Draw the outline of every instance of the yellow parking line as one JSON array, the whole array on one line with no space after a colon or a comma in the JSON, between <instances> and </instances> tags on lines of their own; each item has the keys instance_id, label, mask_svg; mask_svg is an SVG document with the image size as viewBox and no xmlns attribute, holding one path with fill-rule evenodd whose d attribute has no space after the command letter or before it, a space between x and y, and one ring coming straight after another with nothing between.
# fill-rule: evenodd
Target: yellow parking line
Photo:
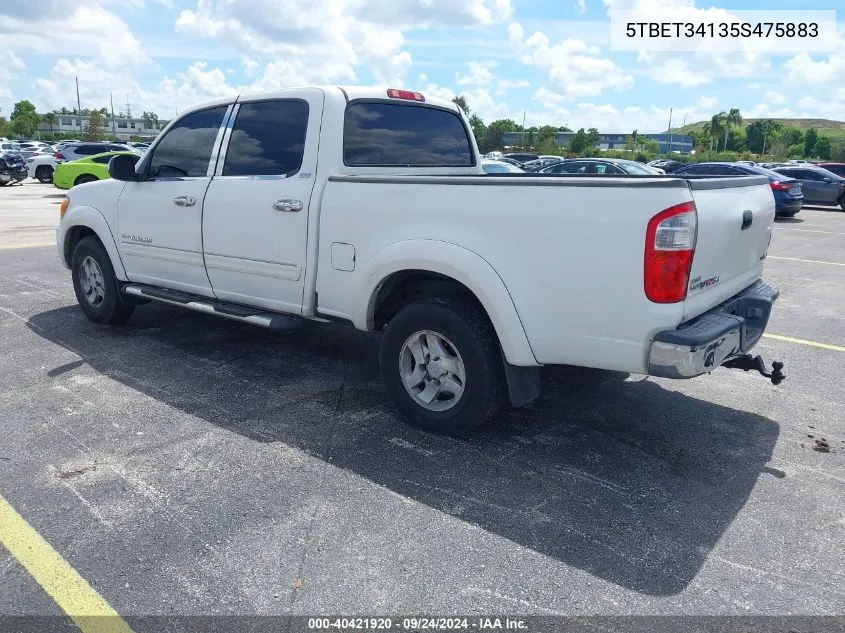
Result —
<instances>
[{"instance_id":1,"label":"yellow parking line","mask_svg":"<svg viewBox=\"0 0 845 633\"><path fill-rule=\"evenodd\" d=\"M787 260L803 262L807 263L824 264L838 266L845 266L845 263L831 262L815 260L811 260L798 258L775 256L768 256L767 259Z\"/></svg>"},{"instance_id":2,"label":"yellow parking line","mask_svg":"<svg viewBox=\"0 0 845 633\"><path fill-rule=\"evenodd\" d=\"M83 633L132 633L132 629L121 617L50 545L4 498L0 495L0 541L58 605L75 623Z\"/></svg>"},{"instance_id":3,"label":"yellow parking line","mask_svg":"<svg viewBox=\"0 0 845 633\"><path fill-rule=\"evenodd\" d=\"M51 246L55 246L55 241L51 242L43 243L21 244L0 245L0 250L26 249L27 248L39 248Z\"/></svg>"},{"instance_id":4,"label":"yellow parking line","mask_svg":"<svg viewBox=\"0 0 845 633\"><path fill-rule=\"evenodd\" d=\"M806 345L834 351L845 352L845 347L824 343L774 334L764 333L764 337L787 342Z\"/></svg>"}]
</instances>

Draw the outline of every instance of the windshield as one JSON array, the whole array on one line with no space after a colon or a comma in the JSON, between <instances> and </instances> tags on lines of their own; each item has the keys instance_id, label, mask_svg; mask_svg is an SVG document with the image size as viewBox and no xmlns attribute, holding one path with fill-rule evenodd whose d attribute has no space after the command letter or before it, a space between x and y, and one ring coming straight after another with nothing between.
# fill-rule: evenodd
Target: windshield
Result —
<instances>
[{"instance_id":1,"label":"windshield","mask_svg":"<svg viewBox=\"0 0 845 633\"><path fill-rule=\"evenodd\" d=\"M657 171L646 165L633 161L619 161L618 165L628 173L638 175L660 175L660 172Z\"/></svg>"}]
</instances>

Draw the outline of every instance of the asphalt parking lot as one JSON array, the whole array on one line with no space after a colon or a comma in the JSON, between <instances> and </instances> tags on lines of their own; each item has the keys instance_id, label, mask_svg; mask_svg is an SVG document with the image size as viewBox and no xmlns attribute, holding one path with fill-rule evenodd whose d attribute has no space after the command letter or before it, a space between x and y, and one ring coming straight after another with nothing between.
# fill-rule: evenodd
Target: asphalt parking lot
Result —
<instances>
[{"instance_id":1,"label":"asphalt parking lot","mask_svg":"<svg viewBox=\"0 0 845 633\"><path fill-rule=\"evenodd\" d=\"M141 306L124 327L100 327L84 319L52 244L60 200L54 187L29 181L0 191L0 494L119 614L394 614L503 613L548 615L845 614L845 245L845 214L833 208L806 208L794 220L777 222L765 278L782 291L765 338L756 349L768 360L783 360L788 379L777 388L759 375L724 369L704 378L680 382L568 368L546 371L543 399L526 409L508 412L482 432L462 441L424 434L402 424L380 384L375 337L342 326L314 324L284 335L155 304ZM55 601L6 549L0 547L0 614L61 614Z\"/></svg>"}]
</instances>

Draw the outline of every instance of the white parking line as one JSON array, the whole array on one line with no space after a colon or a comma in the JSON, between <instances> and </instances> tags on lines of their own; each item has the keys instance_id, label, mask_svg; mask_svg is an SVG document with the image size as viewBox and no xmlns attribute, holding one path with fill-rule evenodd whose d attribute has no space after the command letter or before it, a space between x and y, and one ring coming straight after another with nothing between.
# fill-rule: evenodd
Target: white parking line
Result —
<instances>
[{"instance_id":1,"label":"white parking line","mask_svg":"<svg viewBox=\"0 0 845 633\"><path fill-rule=\"evenodd\" d=\"M822 264L837 266L845 266L845 263L833 262L822 261L788 257L774 256L768 256L767 259L786 260L803 262L807 263Z\"/></svg>"},{"instance_id":2,"label":"white parking line","mask_svg":"<svg viewBox=\"0 0 845 633\"><path fill-rule=\"evenodd\" d=\"M795 229L777 226L778 227L773 227L777 230L789 232L793 231L802 232L820 233L825 234L841 235L845 235L845 232L839 232L822 230L812 229L801 229L795 228Z\"/></svg>"}]
</instances>

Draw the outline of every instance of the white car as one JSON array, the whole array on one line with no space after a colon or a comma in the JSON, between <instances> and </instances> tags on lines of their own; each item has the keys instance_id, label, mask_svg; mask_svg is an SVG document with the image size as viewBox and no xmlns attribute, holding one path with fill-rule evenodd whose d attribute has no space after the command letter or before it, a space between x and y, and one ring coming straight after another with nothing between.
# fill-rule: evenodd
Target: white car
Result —
<instances>
[{"instance_id":1,"label":"white car","mask_svg":"<svg viewBox=\"0 0 845 633\"><path fill-rule=\"evenodd\" d=\"M408 421L433 432L466 433L492 417L507 399L517 407L539 396L539 367L566 364L673 378L691 378L726 365L759 371L778 383L783 376L748 354L763 334L778 292L760 281L773 227L775 205L766 176L690 179L669 176L516 174L507 178L485 175L469 124L453 103L406 90L357 87L343 88L307 87L218 99L185 111L169 124L142 158L116 156L109 162L110 179L72 187L62 204L57 236L58 255L70 270L78 304L90 320L99 323L124 323L139 305L150 300L273 329L288 329L301 320L346 322L361 330L381 330L380 364L387 391Z\"/></svg>"},{"instance_id":2,"label":"white car","mask_svg":"<svg viewBox=\"0 0 845 633\"><path fill-rule=\"evenodd\" d=\"M43 183L48 183L52 182L54 173L57 165L57 161L54 154L48 151L36 154L26 159L27 166L29 177L38 180Z\"/></svg>"}]
</instances>

